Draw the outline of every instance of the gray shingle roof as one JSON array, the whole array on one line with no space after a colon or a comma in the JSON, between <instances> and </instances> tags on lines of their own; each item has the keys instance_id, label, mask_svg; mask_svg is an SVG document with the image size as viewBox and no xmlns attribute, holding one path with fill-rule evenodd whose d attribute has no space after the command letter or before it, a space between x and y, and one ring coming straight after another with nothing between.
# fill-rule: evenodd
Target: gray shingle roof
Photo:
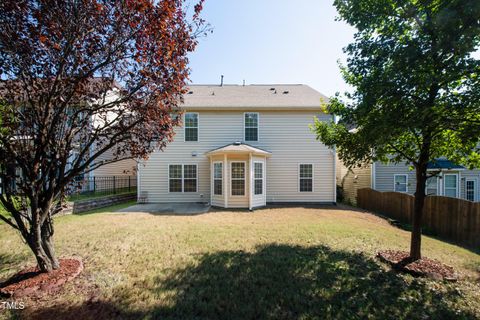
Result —
<instances>
[{"instance_id":1,"label":"gray shingle roof","mask_svg":"<svg viewBox=\"0 0 480 320\"><path fill-rule=\"evenodd\" d=\"M308 86L299 84L295 85L275 84L271 85L263 84L261 85L248 85L244 86L240 85L190 85L187 92L184 96L184 102L183 107L187 109L201 109L206 108L219 109L254 108L277 109L319 109L322 103L327 102L328 98L322 94Z\"/></svg>"}]
</instances>

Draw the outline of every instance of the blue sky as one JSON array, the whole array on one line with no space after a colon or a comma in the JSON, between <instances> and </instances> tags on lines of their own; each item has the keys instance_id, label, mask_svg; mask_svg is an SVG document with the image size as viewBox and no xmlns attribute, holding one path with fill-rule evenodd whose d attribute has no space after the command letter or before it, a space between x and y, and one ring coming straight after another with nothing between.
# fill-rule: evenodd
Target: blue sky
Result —
<instances>
[{"instance_id":1,"label":"blue sky","mask_svg":"<svg viewBox=\"0 0 480 320\"><path fill-rule=\"evenodd\" d=\"M339 71L337 60L346 61L342 48L352 41L354 30L343 22L335 21L336 11L330 0L206 0L202 15L213 28L213 33L201 39L197 48L190 58L192 72L191 79L194 84L216 84L220 82L220 74L224 75L226 84L241 84L244 79L247 84L298 83L306 84L329 96L347 89Z\"/></svg>"}]
</instances>

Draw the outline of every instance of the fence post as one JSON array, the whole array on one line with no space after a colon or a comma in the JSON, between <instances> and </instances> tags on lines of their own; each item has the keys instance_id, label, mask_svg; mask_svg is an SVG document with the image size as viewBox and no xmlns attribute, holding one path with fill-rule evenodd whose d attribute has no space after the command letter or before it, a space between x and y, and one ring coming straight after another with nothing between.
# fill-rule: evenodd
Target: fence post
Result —
<instances>
[{"instance_id":1,"label":"fence post","mask_svg":"<svg viewBox=\"0 0 480 320\"><path fill-rule=\"evenodd\" d=\"M130 193L131 189L131 176L129 176L128 179L128 190Z\"/></svg>"},{"instance_id":2,"label":"fence post","mask_svg":"<svg viewBox=\"0 0 480 320\"><path fill-rule=\"evenodd\" d=\"M94 175L93 180L93 191L95 194L96 190L96 178Z\"/></svg>"},{"instance_id":3,"label":"fence post","mask_svg":"<svg viewBox=\"0 0 480 320\"><path fill-rule=\"evenodd\" d=\"M113 194L116 194L116 176L113 176Z\"/></svg>"}]
</instances>

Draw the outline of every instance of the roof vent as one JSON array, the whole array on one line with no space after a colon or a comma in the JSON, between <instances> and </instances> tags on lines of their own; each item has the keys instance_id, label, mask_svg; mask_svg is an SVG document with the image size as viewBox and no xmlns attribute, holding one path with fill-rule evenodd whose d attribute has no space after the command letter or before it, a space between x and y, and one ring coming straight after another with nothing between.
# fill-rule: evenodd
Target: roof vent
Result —
<instances>
[{"instance_id":1,"label":"roof vent","mask_svg":"<svg viewBox=\"0 0 480 320\"><path fill-rule=\"evenodd\" d=\"M290 92L288 91L283 91L283 94L288 94Z\"/></svg>"},{"instance_id":2,"label":"roof vent","mask_svg":"<svg viewBox=\"0 0 480 320\"><path fill-rule=\"evenodd\" d=\"M233 143L234 145L239 146L242 144L240 141L237 141Z\"/></svg>"},{"instance_id":3,"label":"roof vent","mask_svg":"<svg viewBox=\"0 0 480 320\"><path fill-rule=\"evenodd\" d=\"M188 94L193 94L193 91L189 91Z\"/></svg>"},{"instance_id":4,"label":"roof vent","mask_svg":"<svg viewBox=\"0 0 480 320\"><path fill-rule=\"evenodd\" d=\"M215 94L215 92L213 90L211 95L214 96Z\"/></svg>"},{"instance_id":5,"label":"roof vent","mask_svg":"<svg viewBox=\"0 0 480 320\"><path fill-rule=\"evenodd\" d=\"M270 87L270 91L274 91L276 89L272 87L271 89Z\"/></svg>"}]
</instances>

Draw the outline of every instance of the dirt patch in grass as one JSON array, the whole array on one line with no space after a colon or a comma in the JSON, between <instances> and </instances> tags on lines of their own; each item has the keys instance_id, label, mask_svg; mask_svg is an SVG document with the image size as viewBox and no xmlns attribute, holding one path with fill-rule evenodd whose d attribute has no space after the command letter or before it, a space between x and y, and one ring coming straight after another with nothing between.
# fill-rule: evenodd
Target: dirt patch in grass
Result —
<instances>
[{"instance_id":1,"label":"dirt patch in grass","mask_svg":"<svg viewBox=\"0 0 480 320\"><path fill-rule=\"evenodd\" d=\"M0 296L17 298L34 295L38 295L50 293L61 287L64 283L78 276L83 269L83 264L81 260L76 258L71 258L69 259L60 259L60 268L59 268L48 273L43 273L39 271L38 267L31 267L21 271L0 285Z\"/></svg>"},{"instance_id":2,"label":"dirt patch in grass","mask_svg":"<svg viewBox=\"0 0 480 320\"><path fill-rule=\"evenodd\" d=\"M453 267L444 264L437 260L431 259L424 257L422 259L410 262L409 253L404 251L387 250L383 251L379 251L377 255L379 259L390 264L396 269L403 272L406 272L414 276L428 277L437 280L457 281L458 277Z\"/></svg>"}]
</instances>

